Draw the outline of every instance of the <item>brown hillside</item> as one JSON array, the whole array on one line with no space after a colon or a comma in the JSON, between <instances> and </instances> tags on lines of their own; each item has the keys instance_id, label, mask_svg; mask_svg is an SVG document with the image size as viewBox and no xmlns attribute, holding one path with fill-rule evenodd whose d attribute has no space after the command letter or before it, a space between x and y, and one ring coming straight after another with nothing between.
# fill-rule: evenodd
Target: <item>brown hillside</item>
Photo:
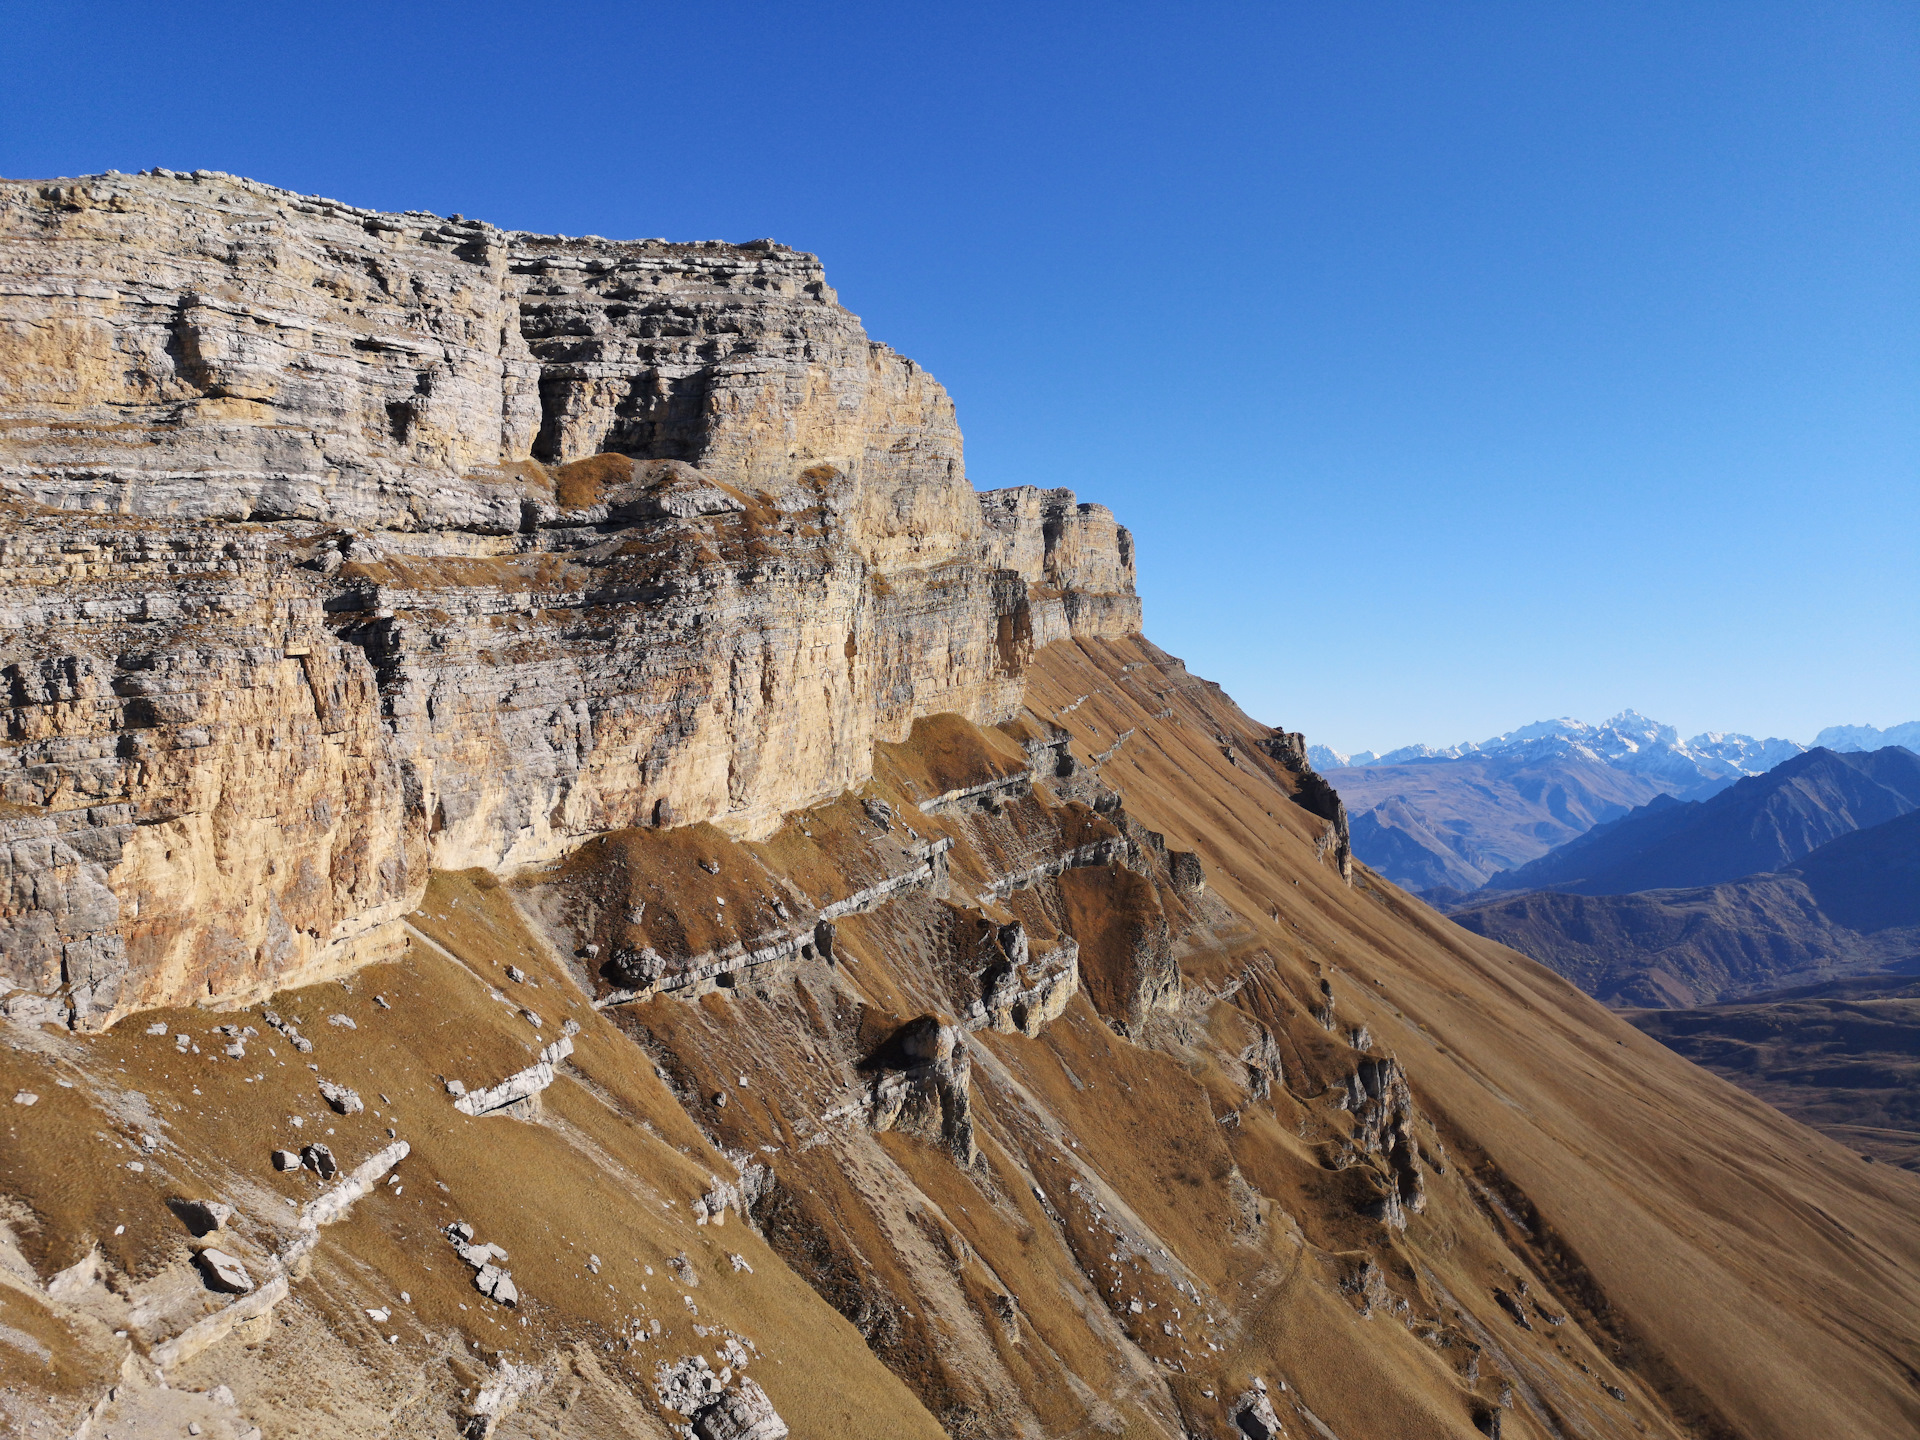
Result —
<instances>
[{"instance_id":1,"label":"brown hillside","mask_svg":"<svg viewBox=\"0 0 1920 1440\"><path fill-rule=\"evenodd\" d=\"M14 1030L0 1084L41 1099L11 1108L0 1168L19 1260L5 1291L13 1413L75 1416L86 1405L131 1434L157 1391L103 1387L225 1302L195 1282L192 1235L166 1201L219 1195L240 1208L218 1242L264 1278L320 1184L304 1170L276 1176L266 1151L323 1136L349 1167L399 1133L413 1152L317 1244L270 1315L165 1368L174 1392L229 1386L237 1406L206 1403L208 1433L361 1434L667 1434L661 1367L751 1343L749 1370L796 1435L1248 1435L1233 1415L1258 1377L1288 1435L1902 1436L1920 1420L1920 1235L1915 1178L1862 1160L1677 1057L1537 965L1449 924L1366 873L1345 885L1285 772L1255 747L1268 733L1144 640L1053 645L1037 656L1026 715L996 732L940 716L877 754L874 782L746 844L708 828L623 832L505 886L478 872L435 878L405 957L271 1002L314 1046L300 1056L254 1012L151 1011L94 1037ZM832 953L735 966L701 987L623 1003L608 958L623 944L720 948L801 910L872 888L948 838L945 881L907 887L837 920ZM1011 924L1027 937L1029 981L1076 948L1080 987L1027 1032L965 1020ZM581 1027L554 1083L517 1112L471 1119L454 1111L444 1081L483 1086L533 1059L569 1019ZM509 1311L480 1296L440 1228L457 1219L506 1250L523 1299ZM900 1047L915 1015L959 1022L965 1065L931 1068ZM363 1113L334 1115L307 1064L365 1098ZM261 1032L231 1061L212 1025L248 1021ZM694 1201L732 1186L722 1224L699 1223ZM888 1076L904 1083L905 1109L876 1130ZM913 803L974 786L985 792L928 815ZM79 1264L84 1278L46 1291L31 1281ZM1057 774L1064 730L1076 773Z\"/></svg>"}]
</instances>

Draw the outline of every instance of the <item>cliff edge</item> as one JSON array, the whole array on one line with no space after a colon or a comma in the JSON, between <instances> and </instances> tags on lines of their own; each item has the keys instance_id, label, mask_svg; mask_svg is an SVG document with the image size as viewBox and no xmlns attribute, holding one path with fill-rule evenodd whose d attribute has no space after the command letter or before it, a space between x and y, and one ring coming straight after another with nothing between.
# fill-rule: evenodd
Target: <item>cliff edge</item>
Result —
<instances>
[{"instance_id":1,"label":"cliff edge","mask_svg":"<svg viewBox=\"0 0 1920 1440\"><path fill-rule=\"evenodd\" d=\"M776 244L621 242L507 232L459 217L378 213L218 174L158 172L0 186L0 484L11 498L0 540L0 668L10 688L10 743L0 755L8 886L0 978L96 1026L142 1005L239 998L390 954L432 868L514 870L621 827L713 821L744 836L867 777L874 741L902 739L915 717L949 711L988 724L1014 715L1036 645L1138 631L1131 539L1105 508L1030 487L977 495L966 480L952 401L923 369L871 340L827 285L817 259Z\"/></svg>"}]
</instances>

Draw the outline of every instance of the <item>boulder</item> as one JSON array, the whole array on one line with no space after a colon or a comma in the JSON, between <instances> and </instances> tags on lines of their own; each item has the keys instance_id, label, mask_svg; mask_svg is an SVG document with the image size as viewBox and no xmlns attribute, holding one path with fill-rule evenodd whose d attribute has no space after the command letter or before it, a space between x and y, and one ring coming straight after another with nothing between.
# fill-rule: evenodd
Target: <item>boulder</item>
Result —
<instances>
[{"instance_id":1,"label":"boulder","mask_svg":"<svg viewBox=\"0 0 1920 1440\"><path fill-rule=\"evenodd\" d=\"M238 1259L216 1248L208 1248L200 1251L195 1257L208 1287L225 1293L244 1294L254 1290L254 1282L245 1267Z\"/></svg>"},{"instance_id":2,"label":"boulder","mask_svg":"<svg viewBox=\"0 0 1920 1440\"><path fill-rule=\"evenodd\" d=\"M693 1419L693 1433L701 1440L784 1440L791 1432L762 1389L753 1380L742 1378L736 1388L725 1392L698 1412Z\"/></svg>"},{"instance_id":3,"label":"boulder","mask_svg":"<svg viewBox=\"0 0 1920 1440\"><path fill-rule=\"evenodd\" d=\"M1235 1398L1229 1408L1229 1416L1241 1435L1248 1440L1273 1440L1286 1434L1266 1392L1257 1388L1247 1390Z\"/></svg>"},{"instance_id":4,"label":"boulder","mask_svg":"<svg viewBox=\"0 0 1920 1440\"><path fill-rule=\"evenodd\" d=\"M512 1281L510 1272L488 1263L480 1267L474 1277L474 1284L479 1291L503 1306L517 1306L518 1292Z\"/></svg>"}]
</instances>

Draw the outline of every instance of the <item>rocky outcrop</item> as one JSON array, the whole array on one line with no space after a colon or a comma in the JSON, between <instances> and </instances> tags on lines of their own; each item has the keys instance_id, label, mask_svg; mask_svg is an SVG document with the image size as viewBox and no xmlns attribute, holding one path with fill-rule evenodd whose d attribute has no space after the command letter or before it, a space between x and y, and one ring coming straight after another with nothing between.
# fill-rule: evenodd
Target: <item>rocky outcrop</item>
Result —
<instances>
[{"instance_id":1,"label":"rocky outcrop","mask_svg":"<svg viewBox=\"0 0 1920 1440\"><path fill-rule=\"evenodd\" d=\"M1382 1193L1365 1208L1370 1215L1395 1229L1404 1228L1407 1214L1422 1214L1426 1208L1425 1184L1417 1158L1417 1143L1413 1135L1414 1105L1403 1067L1394 1058L1362 1059L1334 1100L1337 1107L1351 1111L1355 1121L1351 1142L1356 1151L1383 1164L1385 1185Z\"/></svg>"},{"instance_id":2,"label":"rocky outcrop","mask_svg":"<svg viewBox=\"0 0 1920 1440\"><path fill-rule=\"evenodd\" d=\"M465 1114L476 1117L516 1110L551 1085L555 1077L555 1067L574 1052L571 1036L563 1036L542 1050L536 1063L507 1077L496 1085L483 1090L469 1091L454 1099L454 1108Z\"/></svg>"},{"instance_id":3,"label":"rocky outcrop","mask_svg":"<svg viewBox=\"0 0 1920 1440\"><path fill-rule=\"evenodd\" d=\"M1038 647L1080 632L1119 635L1138 631L1140 620L1132 537L1105 506L1077 502L1071 490L1015 487L982 495L986 556L997 569L1017 575L1029 587L1024 612L1016 608L1012 629L1016 635L1024 628L1026 643Z\"/></svg>"},{"instance_id":4,"label":"rocky outcrop","mask_svg":"<svg viewBox=\"0 0 1920 1440\"><path fill-rule=\"evenodd\" d=\"M1060 1016L1079 987L1078 944L1069 937L1063 937L1047 952L1035 957L1022 924L989 925L979 946L977 980L980 995L964 1016L968 1028L990 1027L1001 1032L1037 1036L1046 1025Z\"/></svg>"},{"instance_id":5,"label":"rocky outcrop","mask_svg":"<svg viewBox=\"0 0 1920 1440\"><path fill-rule=\"evenodd\" d=\"M303 1232L313 1232L344 1217L354 1202L371 1193L379 1181L411 1152L408 1141L397 1141L378 1152L351 1171L340 1184L301 1209L299 1225Z\"/></svg>"},{"instance_id":6,"label":"rocky outcrop","mask_svg":"<svg viewBox=\"0 0 1920 1440\"><path fill-rule=\"evenodd\" d=\"M1352 880L1352 851L1348 816L1338 791L1314 769L1307 757L1307 747L1303 733L1276 730L1261 743L1261 748L1294 775L1296 782L1293 802L1327 822L1329 827L1320 843L1322 857L1331 849L1343 879Z\"/></svg>"},{"instance_id":7,"label":"rocky outcrop","mask_svg":"<svg viewBox=\"0 0 1920 1440\"><path fill-rule=\"evenodd\" d=\"M875 908L891 897L910 890L925 889L938 895L946 884L946 856L954 842L945 837L911 847L911 864L824 906L805 919L778 932L733 941L716 950L688 957L666 957L651 947L616 949L608 970L619 985L595 1001L598 1008L646 1000L665 992L687 1000L735 987L756 971L802 960L832 961L836 920Z\"/></svg>"},{"instance_id":8,"label":"rocky outcrop","mask_svg":"<svg viewBox=\"0 0 1920 1440\"><path fill-rule=\"evenodd\" d=\"M933 1014L916 1018L893 1036L874 1060L875 1073L870 1088L870 1124L875 1131L898 1130L946 1145L964 1165L972 1165L977 1153L971 1110L971 1060L964 1031Z\"/></svg>"},{"instance_id":9,"label":"rocky outcrop","mask_svg":"<svg viewBox=\"0 0 1920 1440\"><path fill-rule=\"evenodd\" d=\"M0 757L0 983L60 1001L83 1027L158 1002L239 1000L395 953L430 868L516 869L623 826L712 820L743 836L866 778L873 746L936 710L994 722L1015 713L1033 648L1058 638L1116 636L1138 628L1131 539L1104 508L1029 487L977 496L966 482L951 401L919 366L870 341L809 256L766 241L743 246L543 237L419 213L386 215L220 175L159 173L0 185L0 484L16 498L0 525L0 650L12 743Z\"/></svg>"},{"instance_id":10,"label":"rocky outcrop","mask_svg":"<svg viewBox=\"0 0 1920 1440\"><path fill-rule=\"evenodd\" d=\"M762 1389L753 1380L742 1378L736 1388L724 1392L694 1416L693 1433L701 1440L785 1440L790 1431Z\"/></svg>"}]
</instances>

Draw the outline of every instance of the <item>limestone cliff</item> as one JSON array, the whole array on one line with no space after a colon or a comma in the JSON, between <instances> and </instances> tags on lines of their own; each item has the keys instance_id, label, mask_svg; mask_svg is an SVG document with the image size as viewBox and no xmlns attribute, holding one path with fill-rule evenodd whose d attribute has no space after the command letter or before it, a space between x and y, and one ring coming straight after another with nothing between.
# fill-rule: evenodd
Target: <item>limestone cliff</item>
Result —
<instances>
[{"instance_id":1,"label":"limestone cliff","mask_svg":"<svg viewBox=\"0 0 1920 1440\"><path fill-rule=\"evenodd\" d=\"M875 740L901 739L915 717L945 710L988 723L1014 714L1035 646L1138 629L1130 539L1108 512L1061 491L972 491L950 399L919 366L870 341L809 256L775 244L616 242L512 233L456 217L380 214L219 175L156 174L0 186L0 482L15 496L0 543L0 666L10 686L10 743L0 758L7 864L5 980L70 1004L83 1025L153 1003L236 997L387 953L433 867L509 869L562 854L588 836L636 824L713 820L742 835L866 777Z\"/></svg>"},{"instance_id":2,"label":"limestone cliff","mask_svg":"<svg viewBox=\"0 0 1920 1440\"><path fill-rule=\"evenodd\" d=\"M1912 1176L1865 1162L1689 1065L1525 958L1454 926L1351 861L1344 808L1295 733L1259 724L1140 635L1130 536L1065 490L971 491L946 395L838 306L812 258L775 246L557 240L422 214L378 215L217 175L0 184L0 668L8 687L0 798L0 1432L35 1436L485 1440L1082 1439L1295 1440L1910 1437L1920 1421L1920 1235Z\"/></svg>"}]
</instances>

